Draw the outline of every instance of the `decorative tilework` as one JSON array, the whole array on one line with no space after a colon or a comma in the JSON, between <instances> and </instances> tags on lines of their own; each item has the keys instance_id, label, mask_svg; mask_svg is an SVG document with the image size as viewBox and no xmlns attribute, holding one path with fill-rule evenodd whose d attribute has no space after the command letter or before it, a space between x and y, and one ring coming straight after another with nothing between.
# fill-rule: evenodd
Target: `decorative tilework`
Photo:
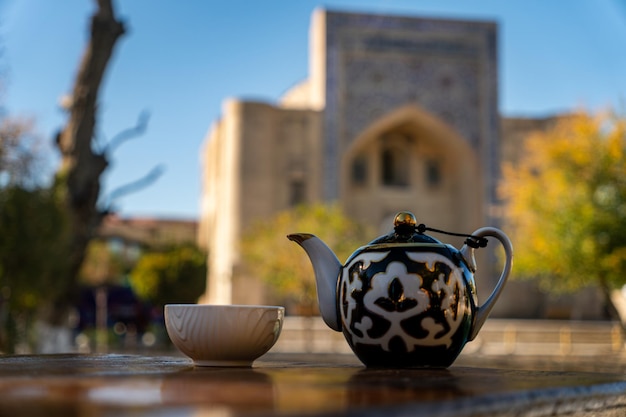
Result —
<instances>
[{"instance_id":1,"label":"decorative tilework","mask_svg":"<svg viewBox=\"0 0 626 417\"><path fill-rule=\"evenodd\" d=\"M460 60L432 59L417 57L391 57L382 62L376 55L356 55L345 57L344 81L348 87L344 97L346 104L342 113L345 122L344 139L349 141L356 136L375 120L396 108L413 103L426 109L463 134L474 147L478 147L480 126L478 116L480 100L477 82L479 70L476 60Z\"/></svg>"}]
</instances>

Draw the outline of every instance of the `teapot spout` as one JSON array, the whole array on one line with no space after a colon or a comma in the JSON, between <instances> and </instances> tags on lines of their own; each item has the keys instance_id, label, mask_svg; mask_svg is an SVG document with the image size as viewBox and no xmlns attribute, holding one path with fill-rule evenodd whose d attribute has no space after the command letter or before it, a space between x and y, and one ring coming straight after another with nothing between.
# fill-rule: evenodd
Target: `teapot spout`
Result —
<instances>
[{"instance_id":1,"label":"teapot spout","mask_svg":"<svg viewBox=\"0 0 626 417\"><path fill-rule=\"evenodd\" d=\"M300 245L307 253L313 265L316 281L318 302L321 315L325 323L332 329L336 331L342 331L337 304L337 284L342 265L332 250L321 240L314 235L303 233L297 233L286 236L288 239Z\"/></svg>"}]
</instances>

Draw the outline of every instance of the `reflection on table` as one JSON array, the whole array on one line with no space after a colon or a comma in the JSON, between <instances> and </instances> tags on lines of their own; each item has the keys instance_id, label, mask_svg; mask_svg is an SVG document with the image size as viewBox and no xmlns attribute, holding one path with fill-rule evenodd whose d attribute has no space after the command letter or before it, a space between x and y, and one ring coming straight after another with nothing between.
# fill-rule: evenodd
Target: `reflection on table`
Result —
<instances>
[{"instance_id":1,"label":"reflection on table","mask_svg":"<svg viewBox=\"0 0 626 417\"><path fill-rule=\"evenodd\" d=\"M555 415L564 415L565 411L599 409L606 407L626 411L626 377L618 373L576 372L523 370L488 367L453 366L448 369L366 369L352 355L303 355L269 354L256 361L253 368L196 368L187 358L120 355L71 355L0 356L0 415L155 415L198 415L211 416L360 414L365 412L383 415L449 416L468 415L475 411L483 415L502 415L504 411L517 412L521 415L547 409Z\"/></svg>"}]
</instances>

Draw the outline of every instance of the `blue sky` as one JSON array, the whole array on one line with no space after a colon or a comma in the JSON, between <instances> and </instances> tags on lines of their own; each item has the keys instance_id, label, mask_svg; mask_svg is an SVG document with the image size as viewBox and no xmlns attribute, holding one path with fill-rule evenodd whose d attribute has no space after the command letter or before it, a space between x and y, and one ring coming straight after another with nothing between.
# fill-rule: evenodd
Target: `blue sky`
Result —
<instances>
[{"instance_id":1,"label":"blue sky","mask_svg":"<svg viewBox=\"0 0 626 417\"><path fill-rule=\"evenodd\" d=\"M581 108L594 111L612 107L626 113L626 0L342 0L321 2L306 0L193 0L179 1L150 0L118 0L115 4L129 31L119 42L102 88L99 130L105 139L133 125L144 109L151 115L147 133L117 148L105 180L105 193L140 177L159 164L166 169L155 185L116 201L116 207L123 216L149 216L175 218L196 218L199 212L200 182L200 152L209 127L220 115L223 99L233 97L276 102L287 89L307 77L309 20L315 7L352 11L495 21L499 24L499 101L502 114L509 116L540 116ZM12 114L33 117L42 136L50 139L66 120L59 108L59 97L69 92L87 37L88 20L96 0L0 0L0 64L4 85L1 105ZM56 159L51 157L51 168L55 168Z\"/></svg>"}]
</instances>

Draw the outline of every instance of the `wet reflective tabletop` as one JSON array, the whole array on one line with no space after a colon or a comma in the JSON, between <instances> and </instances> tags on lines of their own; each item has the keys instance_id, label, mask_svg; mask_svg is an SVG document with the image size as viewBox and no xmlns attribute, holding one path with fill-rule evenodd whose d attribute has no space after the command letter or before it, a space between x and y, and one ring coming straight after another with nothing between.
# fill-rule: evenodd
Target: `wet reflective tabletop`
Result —
<instances>
[{"instance_id":1,"label":"wet reflective tabletop","mask_svg":"<svg viewBox=\"0 0 626 417\"><path fill-rule=\"evenodd\" d=\"M500 366L475 366L471 363L461 363L444 370L366 369L351 355L297 355L270 353L255 362L253 368L195 368L191 361L180 356L90 355L69 354L61 355L0 356L0 415L118 416L122 415L195 416L327 415L436 416L538 416L559 415L576 416L592 412L597 416L626 416L626 376L621 372L607 372L519 369Z\"/></svg>"}]
</instances>

